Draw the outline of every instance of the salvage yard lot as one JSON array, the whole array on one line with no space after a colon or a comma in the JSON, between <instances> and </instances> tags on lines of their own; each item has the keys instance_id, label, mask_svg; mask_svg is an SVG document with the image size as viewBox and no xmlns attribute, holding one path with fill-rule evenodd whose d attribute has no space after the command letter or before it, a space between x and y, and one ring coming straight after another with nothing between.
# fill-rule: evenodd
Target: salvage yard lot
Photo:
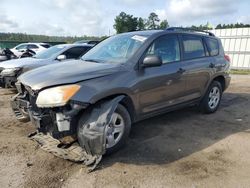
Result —
<instances>
[{"instance_id":1,"label":"salvage yard lot","mask_svg":"<svg viewBox=\"0 0 250 188\"><path fill-rule=\"evenodd\" d=\"M101 163L99 169L89 174L83 165L67 161L56 157L39 149L36 143L31 141L27 137L28 134L35 130L30 123L24 124L18 122L13 115L9 105L10 97L14 95L13 91L0 89L0 187L214 187L250 187L250 76L233 75L230 87L224 95L220 108L215 114L205 115L200 113L193 107L173 112L143 121L134 125L132 129L130 138L126 147L120 151L110 156L105 157Z\"/></svg>"}]
</instances>

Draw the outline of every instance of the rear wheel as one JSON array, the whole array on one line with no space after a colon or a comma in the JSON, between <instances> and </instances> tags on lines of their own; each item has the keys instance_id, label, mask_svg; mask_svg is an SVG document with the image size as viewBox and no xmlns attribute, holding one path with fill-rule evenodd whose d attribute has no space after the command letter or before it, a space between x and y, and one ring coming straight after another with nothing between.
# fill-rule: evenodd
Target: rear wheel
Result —
<instances>
[{"instance_id":1,"label":"rear wheel","mask_svg":"<svg viewBox=\"0 0 250 188\"><path fill-rule=\"evenodd\" d=\"M205 113L214 113L218 108L221 100L222 94L222 88L220 82L216 81L213 81L209 87L204 97L201 102L200 107L201 111Z\"/></svg>"}]
</instances>

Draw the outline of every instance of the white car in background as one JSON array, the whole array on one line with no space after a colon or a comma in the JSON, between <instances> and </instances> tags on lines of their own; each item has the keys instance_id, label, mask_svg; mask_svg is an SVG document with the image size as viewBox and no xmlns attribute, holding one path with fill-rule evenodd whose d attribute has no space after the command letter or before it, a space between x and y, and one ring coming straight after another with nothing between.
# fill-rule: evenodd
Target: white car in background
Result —
<instances>
[{"instance_id":1,"label":"white car in background","mask_svg":"<svg viewBox=\"0 0 250 188\"><path fill-rule=\"evenodd\" d=\"M11 49L10 50L18 57L20 57L25 51L29 49L30 50L34 51L35 53L40 52L50 47L51 47L51 45L47 43L22 43Z\"/></svg>"}]
</instances>

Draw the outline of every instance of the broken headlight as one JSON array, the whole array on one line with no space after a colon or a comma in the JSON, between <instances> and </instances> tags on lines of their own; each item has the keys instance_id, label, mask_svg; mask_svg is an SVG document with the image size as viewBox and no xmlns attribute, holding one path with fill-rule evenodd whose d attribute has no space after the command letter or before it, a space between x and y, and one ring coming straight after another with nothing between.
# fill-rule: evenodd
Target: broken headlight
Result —
<instances>
[{"instance_id":1,"label":"broken headlight","mask_svg":"<svg viewBox=\"0 0 250 188\"><path fill-rule=\"evenodd\" d=\"M37 97L36 103L38 107L55 107L64 106L70 99L80 88L80 87L81 86L73 84L75 85L68 85L55 87L43 90L38 95L38 99Z\"/></svg>"},{"instance_id":2,"label":"broken headlight","mask_svg":"<svg viewBox=\"0 0 250 188\"><path fill-rule=\"evenodd\" d=\"M18 71L22 69L20 68L5 68L7 69L3 69L1 73L0 72L1 76L15 76Z\"/></svg>"}]
</instances>

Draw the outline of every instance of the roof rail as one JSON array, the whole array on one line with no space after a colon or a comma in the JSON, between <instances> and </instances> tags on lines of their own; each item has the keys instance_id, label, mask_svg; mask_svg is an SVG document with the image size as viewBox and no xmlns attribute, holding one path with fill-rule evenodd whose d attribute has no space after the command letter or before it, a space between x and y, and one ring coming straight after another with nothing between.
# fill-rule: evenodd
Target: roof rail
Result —
<instances>
[{"instance_id":1,"label":"roof rail","mask_svg":"<svg viewBox=\"0 0 250 188\"><path fill-rule=\"evenodd\" d=\"M170 27L165 30L172 31L179 31L177 30L182 31L197 32L205 33L209 35L210 36L216 36L211 32L202 30L190 28L176 27Z\"/></svg>"}]
</instances>

